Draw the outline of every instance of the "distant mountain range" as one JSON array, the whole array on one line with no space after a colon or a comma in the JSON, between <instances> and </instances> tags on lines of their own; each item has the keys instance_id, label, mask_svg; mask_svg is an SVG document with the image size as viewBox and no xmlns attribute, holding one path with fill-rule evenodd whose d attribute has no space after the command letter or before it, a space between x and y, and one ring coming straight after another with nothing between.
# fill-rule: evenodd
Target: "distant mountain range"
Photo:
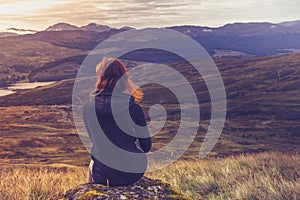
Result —
<instances>
[{"instance_id":1,"label":"distant mountain range","mask_svg":"<svg viewBox=\"0 0 300 200\"><path fill-rule=\"evenodd\" d=\"M57 24L56 24L47 28L45 31L76 31L76 30L91 31L100 32L109 31L112 29L109 26L96 24L97 23L91 23L85 26L79 27L72 25L71 25L67 23L59 23Z\"/></svg>"},{"instance_id":2,"label":"distant mountain range","mask_svg":"<svg viewBox=\"0 0 300 200\"><path fill-rule=\"evenodd\" d=\"M214 57L241 57L274 55L300 52L300 20L298 21L285 22L276 24L264 22L265 23L240 23L228 24L218 28L213 28L201 26L178 26L168 27L166 28L178 31L189 36L198 42ZM39 40L56 45L71 48L86 50L91 50L98 44L105 39L113 35L126 30L134 29L130 27L124 27L119 29L93 23L80 27L66 23L59 23L49 27L43 31L28 30L11 28L5 32L0 33L0 37L16 36L33 40ZM32 33L18 36L16 33L21 33Z\"/></svg>"},{"instance_id":3,"label":"distant mountain range","mask_svg":"<svg viewBox=\"0 0 300 200\"><path fill-rule=\"evenodd\" d=\"M62 22L63 23L58 23L48 27L43 31L78 31L80 30L85 31L89 31L100 32L109 31L115 28L112 28L106 25L102 25L94 23L90 23L87 25L79 27L77 26ZM16 35L33 34L39 32L44 32L42 31L38 31L30 29L23 29L13 28L9 28L4 31L0 32L0 37L5 37L13 35L15 36ZM122 30L133 29L130 27L123 27L125 28L121 28Z\"/></svg>"},{"instance_id":4,"label":"distant mountain range","mask_svg":"<svg viewBox=\"0 0 300 200\"><path fill-rule=\"evenodd\" d=\"M9 28L4 31L0 31L0 37L3 37L14 36L28 34L33 34L37 32L36 30L28 29L23 29L13 28Z\"/></svg>"},{"instance_id":5,"label":"distant mountain range","mask_svg":"<svg viewBox=\"0 0 300 200\"><path fill-rule=\"evenodd\" d=\"M300 21L295 21L293 22L286 22L278 24L266 23L240 23L228 24L219 28L214 28L194 26L184 26L168 27L188 35L203 45L210 54L216 57L232 57L255 56L264 56L298 52L300 48Z\"/></svg>"}]
</instances>

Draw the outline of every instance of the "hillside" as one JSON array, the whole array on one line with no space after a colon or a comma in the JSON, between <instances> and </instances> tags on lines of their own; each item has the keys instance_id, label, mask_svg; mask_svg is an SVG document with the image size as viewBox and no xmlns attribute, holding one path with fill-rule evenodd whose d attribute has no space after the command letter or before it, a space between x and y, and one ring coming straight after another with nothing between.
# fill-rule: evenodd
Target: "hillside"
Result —
<instances>
[{"instance_id":1,"label":"hillside","mask_svg":"<svg viewBox=\"0 0 300 200\"><path fill-rule=\"evenodd\" d=\"M60 68L63 60L65 59L80 55L87 55L93 48L106 39L119 33L134 28L128 27L124 27L119 29L93 23L80 27L65 23L59 23L49 27L45 31L21 30L30 32L32 34L17 35L12 32L6 32L0 33L0 43L1 47L0 54L0 88L19 81L27 81L29 73L36 73L40 67L45 67L50 66ZM217 58L230 57L273 56L281 54L287 54L300 52L300 36L299 21L278 24L266 23L240 23L228 24L218 28L214 28L198 26L191 26L185 25L166 28L178 31L189 36L203 46L211 56ZM158 58L167 62L173 62L172 58L166 57ZM73 76L69 74L60 78L56 77L52 80L62 79ZM150 56L142 57L136 56L135 60L139 59L143 61ZM70 65L69 61L66 61L65 65ZM11 27L8 31L17 29ZM57 62L57 66L51 66ZM70 63L73 67L74 63Z\"/></svg>"},{"instance_id":2,"label":"hillside","mask_svg":"<svg viewBox=\"0 0 300 200\"><path fill-rule=\"evenodd\" d=\"M18 81L28 81L28 75L33 71L38 69L47 63L56 61L64 58L73 56L78 55L85 54L85 52L81 50L55 46L46 42L36 40L24 39L21 36L19 37L0 38L0 47L1 45L0 54L0 87L9 85Z\"/></svg>"},{"instance_id":3,"label":"hillside","mask_svg":"<svg viewBox=\"0 0 300 200\"><path fill-rule=\"evenodd\" d=\"M35 81L28 77L30 73L36 74L40 68L44 69L50 67L56 67L56 70L62 67L59 65L67 65L73 67L75 61L75 67L72 72L67 72L67 75L61 74L60 78L51 78L54 80L61 80L72 77L77 73L76 68L83 60L77 61L76 56L85 55L98 44L111 36L123 31L123 29L110 29L102 32L90 31L90 29L97 28L101 28L100 26L96 26L92 24L81 29L77 29L67 24L59 24L44 31L38 32L34 34L19 35L11 37L0 37L0 43L1 47L0 54L0 87L4 87L17 82ZM63 27L58 31L53 31L54 28ZM44 76L51 75L43 72ZM59 70L56 74L60 74ZM52 66L56 64L58 66Z\"/></svg>"},{"instance_id":4,"label":"hillside","mask_svg":"<svg viewBox=\"0 0 300 200\"><path fill-rule=\"evenodd\" d=\"M227 94L227 117L222 136L209 156L224 156L244 152L260 152L273 150L287 152L300 152L300 125L299 121L300 113L300 107L299 103L300 95L299 87L300 83L299 78L300 54L274 57L231 58L215 60L222 74ZM59 156L64 157L69 150L76 155L81 155L83 148L78 138L72 121L71 104L73 80L67 79L50 85L28 90L21 91L15 94L5 96L0 98L0 103L2 107L0 111L1 116L0 123L8 126L0 132L3 141L9 140L10 142L4 144L0 148L5 149L0 156L16 160L21 159L15 151L22 152L26 149L27 155L25 160L33 159L38 162L49 163L60 162L64 163L69 161L57 160ZM177 130L180 117L180 111L176 101L168 91L158 87L149 86L144 88L145 98L141 103L146 114L150 105L163 102L170 116L163 130L154 137L154 150L165 144L173 138L173 133ZM197 155L210 119L210 100L208 92L202 78L189 70L189 66L183 63L177 64L170 65L181 71L193 85L197 93L200 105L202 126L199 130L198 135L191 147L184 157L193 157ZM61 143L53 143L53 149L55 156L43 153L48 143L47 137L52 140L57 137L61 138ZM22 132L26 132L26 137L11 138L18 129ZM76 138L75 143L76 148L68 143L69 133ZM45 134L51 133L46 137L35 134L41 131ZM51 120L62 120L60 126ZM50 105L62 105L54 108ZM52 130L56 133L53 137ZM9 153L12 148L14 153ZM61 150L55 153L55 149ZM69 109L64 109L65 105ZM35 111L42 108L39 112ZM59 132L56 127L59 126Z\"/></svg>"},{"instance_id":5,"label":"hillside","mask_svg":"<svg viewBox=\"0 0 300 200\"><path fill-rule=\"evenodd\" d=\"M66 157L71 153L76 157L81 157L74 165L81 165L87 153L78 137L73 122L71 104L74 78L82 62L91 49L103 40L113 35L131 28L116 29L95 24L91 24L81 27L71 27L67 24L57 24L62 29L43 31L33 34L0 38L1 51L0 86L7 86L14 82L39 81L57 81L50 85L28 90L21 90L14 94L0 97L0 124L4 124L3 128L0 133L2 139L0 143L0 159L8 158L12 163L24 162L28 163L35 162L44 164L73 162ZM289 44L298 45L299 37L298 23L290 22L282 25L265 23L229 24L223 27L212 29L208 27L182 26L169 28L177 30L194 38L203 40L203 44L210 53L214 52L217 45L222 45L218 49L222 54L223 47L238 54L241 47L246 48L242 52L259 49L262 55L267 54L264 48L271 48L275 55L269 56L259 56L247 57L246 54L240 58L214 58L223 78L227 95L227 118L221 137L209 156L223 156L245 152L260 152L274 150L286 152L300 152L300 131L299 78L300 54L275 56L279 42L286 48L295 48ZM192 158L198 155L199 148L208 127L211 111L211 105L208 91L203 79L186 63L176 59L171 53L142 49L131 54L122 55L124 60L136 60L140 62L154 62L158 60L169 65L183 74L192 84L197 94L201 111L201 126L196 139L183 158ZM161 147L172 139L179 125L180 109L174 96L167 90L154 85L144 86L145 98L141 103L149 122L148 109L152 104L162 102L170 116L163 130L154 137L153 151ZM126 61L128 67L134 67L138 62ZM251 40L268 42L259 44L255 43L248 45ZM237 49L228 47L228 45L236 45ZM274 46L268 44L273 43L273 39L277 40ZM278 29L269 27L276 25ZM218 40L216 38L222 39L223 43ZM235 42L236 37L241 38Z\"/></svg>"}]
</instances>

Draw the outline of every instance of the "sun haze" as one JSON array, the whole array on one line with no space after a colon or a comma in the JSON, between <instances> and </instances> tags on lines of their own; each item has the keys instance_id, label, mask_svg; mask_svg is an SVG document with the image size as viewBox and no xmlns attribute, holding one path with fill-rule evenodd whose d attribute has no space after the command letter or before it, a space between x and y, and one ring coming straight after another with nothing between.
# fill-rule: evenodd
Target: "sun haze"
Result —
<instances>
[{"instance_id":1,"label":"sun haze","mask_svg":"<svg viewBox=\"0 0 300 200\"><path fill-rule=\"evenodd\" d=\"M234 22L260 22L265 21L277 23L279 22L300 19L300 13L297 11L300 6L300 1L266 0L262 1L256 0L249 1L229 0L173 0L172 2L164 0L130 0L126 1L120 0L113 0L109 1L99 0L48 0L44 1L32 0L16 0L8 1L0 0L0 30L4 30L10 27L28 29L43 30L49 26L61 22L65 22L80 26L93 22L114 27L131 26L138 28L149 27L162 27L187 24L192 25L198 25L215 27Z\"/></svg>"}]
</instances>

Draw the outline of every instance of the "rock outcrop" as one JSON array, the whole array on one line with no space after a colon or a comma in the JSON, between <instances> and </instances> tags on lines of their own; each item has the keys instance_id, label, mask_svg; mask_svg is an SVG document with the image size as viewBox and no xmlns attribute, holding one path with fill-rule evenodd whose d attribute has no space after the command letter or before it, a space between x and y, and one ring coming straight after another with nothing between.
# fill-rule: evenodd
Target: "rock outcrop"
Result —
<instances>
[{"instance_id":1,"label":"rock outcrop","mask_svg":"<svg viewBox=\"0 0 300 200\"><path fill-rule=\"evenodd\" d=\"M159 200L163 199L170 200L186 200L190 199L177 191L168 184L163 182L160 180L156 180L143 177L139 181L132 185L128 186L110 186L108 189L107 186L96 184L84 184L80 185L75 188L70 190L64 195L63 199L66 200L143 200L147 199L152 200Z\"/></svg>"}]
</instances>

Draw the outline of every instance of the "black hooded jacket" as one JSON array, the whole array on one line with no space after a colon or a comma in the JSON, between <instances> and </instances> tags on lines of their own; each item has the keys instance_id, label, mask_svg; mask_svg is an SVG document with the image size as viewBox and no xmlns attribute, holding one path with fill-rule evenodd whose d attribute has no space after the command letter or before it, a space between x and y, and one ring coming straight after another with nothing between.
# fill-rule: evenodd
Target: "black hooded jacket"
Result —
<instances>
[{"instance_id":1,"label":"black hooded jacket","mask_svg":"<svg viewBox=\"0 0 300 200\"><path fill-rule=\"evenodd\" d=\"M93 97L95 101L91 101L83 107L83 119L90 138L93 144L91 155L94 162L92 173L93 180L97 183L102 184L107 184L107 179L110 185L128 185L132 184L141 178L146 170L147 166L147 159L145 154L150 150L152 144L143 112L140 106L134 102L134 98L124 93L114 93L114 98L112 104L112 91L106 91L99 93ZM99 130L97 129L97 125L101 127L106 138L117 147L128 152L138 153L142 156L138 158L126 158L126 156L113 156L110 158L109 156L114 153L110 150L105 148L106 143L99 142L99 137ZM100 161L101 156L108 156L109 159L115 159L123 165L129 166L131 165L141 165L144 172L134 173L117 170L104 164L104 163ZM93 108L96 113L96 122L93 118L91 112ZM140 146L140 148L136 145L137 139ZM121 124L117 124L116 116L118 120ZM128 110L129 111L130 119L128 117ZM113 112L112 110L112 106L114 106ZM134 122L133 124L130 120Z\"/></svg>"}]
</instances>

